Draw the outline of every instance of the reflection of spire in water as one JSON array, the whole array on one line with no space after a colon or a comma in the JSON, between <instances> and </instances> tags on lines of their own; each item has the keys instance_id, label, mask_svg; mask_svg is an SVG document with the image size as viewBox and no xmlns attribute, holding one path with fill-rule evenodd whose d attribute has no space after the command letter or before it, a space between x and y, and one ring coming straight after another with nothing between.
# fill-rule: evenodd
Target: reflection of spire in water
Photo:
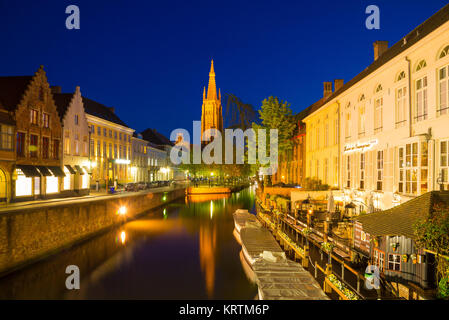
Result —
<instances>
[{"instance_id":1,"label":"reflection of spire in water","mask_svg":"<svg viewBox=\"0 0 449 320\"><path fill-rule=\"evenodd\" d=\"M200 247L199 248L200 262L201 268L204 273L207 293L209 298L211 298L214 291L215 273L215 261L216 239L216 228L215 223L212 227L209 223L205 224L202 223L200 226L199 243Z\"/></svg>"}]
</instances>

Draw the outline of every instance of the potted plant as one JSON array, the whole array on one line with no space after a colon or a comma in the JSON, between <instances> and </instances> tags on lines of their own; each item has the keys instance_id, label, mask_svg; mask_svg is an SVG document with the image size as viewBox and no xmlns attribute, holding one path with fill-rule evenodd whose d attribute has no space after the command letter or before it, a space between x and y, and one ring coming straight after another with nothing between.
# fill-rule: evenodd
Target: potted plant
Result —
<instances>
[{"instance_id":1,"label":"potted plant","mask_svg":"<svg viewBox=\"0 0 449 320\"><path fill-rule=\"evenodd\" d=\"M396 252L398 247L399 247L399 243L391 243L391 247L392 247L394 252Z\"/></svg>"},{"instance_id":2,"label":"potted plant","mask_svg":"<svg viewBox=\"0 0 449 320\"><path fill-rule=\"evenodd\" d=\"M402 257L403 262L406 262L404 263L408 262L409 256L407 254L403 254Z\"/></svg>"},{"instance_id":3,"label":"potted plant","mask_svg":"<svg viewBox=\"0 0 449 320\"><path fill-rule=\"evenodd\" d=\"M416 264L417 262L417 258L416 254L411 254L410 257L412 260L413 264Z\"/></svg>"}]
</instances>

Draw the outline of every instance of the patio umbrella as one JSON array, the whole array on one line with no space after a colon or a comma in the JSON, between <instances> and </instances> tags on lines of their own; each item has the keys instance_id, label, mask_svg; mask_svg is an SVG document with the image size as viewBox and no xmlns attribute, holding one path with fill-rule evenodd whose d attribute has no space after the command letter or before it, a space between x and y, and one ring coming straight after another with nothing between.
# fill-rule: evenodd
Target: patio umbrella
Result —
<instances>
[{"instance_id":1,"label":"patio umbrella","mask_svg":"<svg viewBox=\"0 0 449 320\"><path fill-rule=\"evenodd\" d=\"M328 196L327 208L328 212L334 212L335 210L335 203L334 198L331 190L329 197Z\"/></svg>"}]
</instances>

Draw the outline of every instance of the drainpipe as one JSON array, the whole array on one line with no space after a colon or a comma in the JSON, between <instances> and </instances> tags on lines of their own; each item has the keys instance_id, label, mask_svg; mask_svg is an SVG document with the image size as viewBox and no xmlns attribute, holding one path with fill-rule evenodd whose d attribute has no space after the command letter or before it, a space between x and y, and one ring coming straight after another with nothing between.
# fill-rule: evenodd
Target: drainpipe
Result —
<instances>
[{"instance_id":1,"label":"drainpipe","mask_svg":"<svg viewBox=\"0 0 449 320\"><path fill-rule=\"evenodd\" d=\"M411 90L412 86L411 79L411 60L406 55L405 60L407 61L408 65L408 94L409 114L409 137L412 137L412 97Z\"/></svg>"},{"instance_id":2,"label":"drainpipe","mask_svg":"<svg viewBox=\"0 0 449 320\"><path fill-rule=\"evenodd\" d=\"M341 148L340 150L341 145L340 136L341 126L340 119L341 121L340 114L340 107L341 105L339 100L336 100L337 106L337 116L338 126L338 130L336 130L336 134L338 134L337 140L338 150L338 154L339 156L337 158L338 163L337 164L337 172L338 180L337 178L338 187L340 188L341 184L342 185L340 172L341 172L340 164L341 164L340 156Z\"/></svg>"}]
</instances>

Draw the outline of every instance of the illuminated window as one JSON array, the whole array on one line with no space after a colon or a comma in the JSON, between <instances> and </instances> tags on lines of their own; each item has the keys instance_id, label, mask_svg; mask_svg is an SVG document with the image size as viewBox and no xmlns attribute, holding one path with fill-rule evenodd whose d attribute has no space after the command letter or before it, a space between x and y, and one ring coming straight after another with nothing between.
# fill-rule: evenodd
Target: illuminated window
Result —
<instances>
[{"instance_id":1,"label":"illuminated window","mask_svg":"<svg viewBox=\"0 0 449 320\"><path fill-rule=\"evenodd\" d=\"M407 87L405 86L397 89L396 92L395 117L396 127L399 127L405 125L407 120L406 121L407 109Z\"/></svg>"},{"instance_id":2,"label":"illuminated window","mask_svg":"<svg viewBox=\"0 0 449 320\"><path fill-rule=\"evenodd\" d=\"M5 150L13 150L13 127L8 125L1 124L0 127L1 131L0 148L0 149Z\"/></svg>"},{"instance_id":3,"label":"illuminated window","mask_svg":"<svg viewBox=\"0 0 449 320\"><path fill-rule=\"evenodd\" d=\"M439 89L438 105L437 109L438 115L441 115L448 114L449 104L449 65L444 67L439 70L439 85L438 89Z\"/></svg>"},{"instance_id":4,"label":"illuminated window","mask_svg":"<svg viewBox=\"0 0 449 320\"><path fill-rule=\"evenodd\" d=\"M63 179L63 186L64 190L71 190L71 174L68 169L64 166L64 170L65 176Z\"/></svg>"},{"instance_id":5,"label":"illuminated window","mask_svg":"<svg viewBox=\"0 0 449 320\"><path fill-rule=\"evenodd\" d=\"M84 189L90 188L89 187L89 180L90 176L87 171L83 169L83 170L85 174L81 176L82 180L82 184L81 188Z\"/></svg>"},{"instance_id":6,"label":"illuminated window","mask_svg":"<svg viewBox=\"0 0 449 320\"><path fill-rule=\"evenodd\" d=\"M412 144L408 144L404 147L399 148L399 193L413 194L417 194L418 176L418 143L414 143Z\"/></svg>"},{"instance_id":7,"label":"illuminated window","mask_svg":"<svg viewBox=\"0 0 449 320\"><path fill-rule=\"evenodd\" d=\"M382 97L375 99L375 103L374 124L374 132L377 133L382 131L383 127L383 97Z\"/></svg>"},{"instance_id":8,"label":"illuminated window","mask_svg":"<svg viewBox=\"0 0 449 320\"><path fill-rule=\"evenodd\" d=\"M42 117L43 123L43 127L45 128L49 128L50 124L50 115L46 113L43 113Z\"/></svg>"},{"instance_id":9,"label":"illuminated window","mask_svg":"<svg viewBox=\"0 0 449 320\"><path fill-rule=\"evenodd\" d=\"M428 111L427 104L427 77L424 77L416 81L416 96L415 113L415 117L414 117L416 122L424 120L428 119L427 118L427 109Z\"/></svg>"},{"instance_id":10,"label":"illuminated window","mask_svg":"<svg viewBox=\"0 0 449 320\"><path fill-rule=\"evenodd\" d=\"M24 196L28 196L32 195L32 178L30 178L26 177L20 169L16 169L17 179L15 184L16 192L15 192L17 197Z\"/></svg>"},{"instance_id":11,"label":"illuminated window","mask_svg":"<svg viewBox=\"0 0 449 320\"><path fill-rule=\"evenodd\" d=\"M59 191L58 188L58 177L51 176L47 176L46 179L46 192L47 194L56 193Z\"/></svg>"},{"instance_id":12,"label":"illuminated window","mask_svg":"<svg viewBox=\"0 0 449 320\"><path fill-rule=\"evenodd\" d=\"M365 186L364 184L365 180L365 155L366 154L362 153L360 155L360 183L359 188L363 190Z\"/></svg>"},{"instance_id":13,"label":"illuminated window","mask_svg":"<svg viewBox=\"0 0 449 320\"><path fill-rule=\"evenodd\" d=\"M38 111L33 109L31 109L30 112L30 123L34 125L38 125Z\"/></svg>"},{"instance_id":14,"label":"illuminated window","mask_svg":"<svg viewBox=\"0 0 449 320\"><path fill-rule=\"evenodd\" d=\"M447 140L445 141L441 141L440 144L440 158L441 178L443 183L447 185L449 182L449 141Z\"/></svg>"},{"instance_id":15,"label":"illuminated window","mask_svg":"<svg viewBox=\"0 0 449 320\"><path fill-rule=\"evenodd\" d=\"M351 184L351 160L350 156L347 156L346 169L346 187L349 188L350 188Z\"/></svg>"},{"instance_id":16,"label":"illuminated window","mask_svg":"<svg viewBox=\"0 0 449 320\"><path fill-rule=\"evenodd\" d=\"M363 105L359 107L359 116L358 131L359 137L360 137L365 135L365 124L366 118L365 109L365 105Z\"/></svg>"},{"instance_id":17,"label":"illuminated window","mask_svg":"<svg viewBox=\"0 0 449 320\"><path fill-rule=\"evenodd\" d=\"M388 254L388 270L395 271L400 271L401 261L401 255L397 254Z\"/></svg>"},{"instance_id":18,"label":"illuminated window","mask_svg":"<svg viewBox=\"0 0 449 320\"><path fill-rule=\"evenodd\" d=\"M374 249L374 266L375 264L378 268L381 273L384 269L385 259L385 253L377 249Z\"/></svg>"},{"instance_id":19,"label":"illuminated window","mask_svg":"<svg viewBox=\"0 0 449 320\"><path fill-rule=\"evenodd\" d=\"M376 163L377 171L377 179L376 190L378 191L382 191L383 183L383 151L378 151L377 154L377 165Z\"/></svg>"}]
</instances>

